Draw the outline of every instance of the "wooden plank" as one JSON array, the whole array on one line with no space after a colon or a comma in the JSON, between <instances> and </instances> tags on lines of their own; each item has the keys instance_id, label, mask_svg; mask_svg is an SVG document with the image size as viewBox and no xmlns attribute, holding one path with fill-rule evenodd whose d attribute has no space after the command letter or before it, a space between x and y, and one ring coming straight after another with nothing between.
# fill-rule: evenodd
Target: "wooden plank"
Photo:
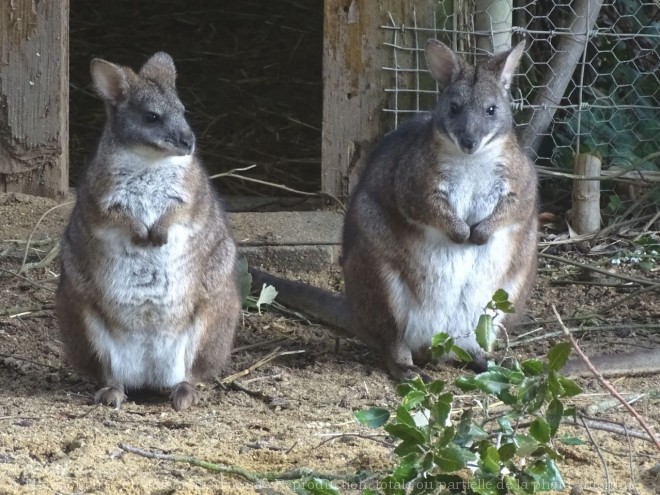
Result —
<instances>
[{"instance_id":1,"label":"wooden plank","mask_svg":"<svg viewBox=\"0 0 660 495\"><path fill-rule=\"evenodd\" d=\"M347 197L357 179L375 140L383 134L386 117L382 111L386 104L387 95L384 91L386 79L392 76L381 69L385 66L392 66L392 50L383 45L389 34L379 27L388 24L389 14L395 19L411 26L412 13L415 8L418 20L430 15L432 2L428 0L325 0L324 15L324 43L323 66L324 94L322 156L322 190L338 197Z\"/></svg>"},{"instance_id":2,"label":"wooden plank","mask_svg":"<svg viewBox=\"0 0 660 495\"><path fill-rule=\"evenodd\" d=\"M68 187L68 35L69 0L49 1L26 0L0 1L0 192L20 192L62 199Z\"/></svg>"}]
</instances>

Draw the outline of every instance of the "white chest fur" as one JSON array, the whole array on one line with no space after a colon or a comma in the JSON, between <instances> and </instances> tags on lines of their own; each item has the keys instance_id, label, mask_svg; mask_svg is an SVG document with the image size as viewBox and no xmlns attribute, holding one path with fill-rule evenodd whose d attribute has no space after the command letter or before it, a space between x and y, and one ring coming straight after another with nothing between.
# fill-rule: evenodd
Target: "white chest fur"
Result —
<instances>
[{"instance_id":1,"label":"white chest fur","mask_svg":"<svg viewBox=\"0 0 660 495\"><path fill-rule=\"evenodd\" d=\"M164 389L171 388L182 381L186 380L186 370L191 368L199 340L199 333L193 324L182 332L168 332L166 328L160 328L156 331L134 330L130 332L111 332L102 320L91 313L86 313L85 318L90 330L91 343L100 360L110 363L110 375L114 381L128 388L141 388Z\"/></svg>"},{"instance_id":2,"label":"white chest fur","mask_svg":"<svg viewBox=\"0 0 660 495\"><path fill-rule=\"evenodd\" d=\"M457 154L447 157L440 163L439 167L443 178L438 187L440 191L446 196L452 208L458 216L471 226L478 223L491 214L500 199L509 192L508 185L501 175L498 163L499 153L491 153L487 150L476 155Z\"/></svg>"},{"instance_id":3,"label":"white chest fur","mask_svg":"<svg viewBox=\"0 0 660 495\"><path fill-rule=\"evenodd\" d=\"M196 232L196 226L185 224L173 224L168 231L168 242L162 246L138 246L133 243L129 231L118 227L99 226L93 232L101 241L102 250L99 254L99 268L96 273L97 282L106 300L113 303L136 307L146 303L159 304L166 313L168 309L174 310L188 289L190 272L186 268L190 246L190 239ZM109 173L113 185L101 200L101 207L107 209L120 208L150 228L172 202L190 202L190 194L184 189L183 178L186 168L190 165L191 157L173 157L157 160L136 153L124 152L117 155L109 166ZM127 321L140 316L131 312L129 308L124 308Z\"/></svg>"},{"instance_id":4,"label":"white chest fur","mask_svg":"<svg viewBox=\"0 0 660 495\"><path fill-rule=\"evenodd\" d=\"M472 244L456 244L441 231L428 227L425 235L414 247L412 253L418 264L426 270L425 279L413 293L396 271L389 272L388 280L390 300L398 325L405 329L404 339L411 349L420 351L428 348L433 335L444 332L453 337L458 345L469 352L478 353L479 349L474 333L479 317L495 291L500 288L505 289L512 297L518 293L524 280L514 275L510 280L505 275L514 246L509 241L512 231L518 227L512 226L495 232L487 244L480 246Z\"/></svg>"}]
</instances>

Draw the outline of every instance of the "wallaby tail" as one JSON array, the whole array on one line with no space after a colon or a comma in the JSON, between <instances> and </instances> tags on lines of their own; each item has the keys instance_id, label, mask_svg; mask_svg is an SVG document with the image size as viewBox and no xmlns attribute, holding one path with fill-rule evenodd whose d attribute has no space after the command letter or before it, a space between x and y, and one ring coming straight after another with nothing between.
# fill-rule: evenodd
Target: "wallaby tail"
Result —
<instances>
[{"instance_id":1,"label":"wallaby tail","mask_svg":"<svg viewBox=\"0 0 660 495\"><path fill-rule=\"evenodd\" d=\"M265 284L274 286L278 293L276 301L294 310L299 311L328 326L343 336L352 336L349 332L349 321L347 304L344 295L338 294L302 283L281 278L254 268L248 268L252 278L252 289L259 291Z\"/></svg>"}]
</instances>

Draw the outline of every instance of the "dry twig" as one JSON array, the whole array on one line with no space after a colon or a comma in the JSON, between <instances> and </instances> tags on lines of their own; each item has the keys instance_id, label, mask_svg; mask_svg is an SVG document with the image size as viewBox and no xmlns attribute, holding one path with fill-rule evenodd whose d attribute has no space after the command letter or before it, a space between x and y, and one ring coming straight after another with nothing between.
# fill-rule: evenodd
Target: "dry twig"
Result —
<instances>
[{"instance_id":1,"label":"dry twig","mask_svg":"<svg viewBox=\"0 0 660 495\"><path fill-rule=\"evenodd\" d=\"M601 385L603 387L622 403L623 405L639 423L644 430L646 431L658 450L660 451L660 441L648 424L626 400L619 393L610 382L605 379L602 375L593 365L589 359L584 353L579 346L568 329L564 324L554 305L552 305L553 311L562 330L578 355L593 374Z\"/></svg>"}]
</instances>

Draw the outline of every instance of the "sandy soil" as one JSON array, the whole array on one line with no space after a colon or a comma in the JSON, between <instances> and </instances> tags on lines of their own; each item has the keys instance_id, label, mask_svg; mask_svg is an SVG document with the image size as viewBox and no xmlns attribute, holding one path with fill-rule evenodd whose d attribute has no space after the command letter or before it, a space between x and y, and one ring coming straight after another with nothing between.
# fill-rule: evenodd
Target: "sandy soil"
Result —
<instances>
[{"instance_id":1,"label":"sandy soil","mask_svg":"<svg viewBox=\"0 0 660 495\"><path fill-rule=\"evenodd\" d=\"M184 463L140 457L118 448L120 443L154 452L185 456L259 472L276 472L305 467L320 473L353 475L358 472L382 473L394 464L393 450L385 437L363 438L375 434L354 423L353 411L371 406L396 407L395 385L379 366L379 359L360 343L342 340L337 351L335 338L325 328L271 312L260 315L246 313L239 332L233 361L225 376L248 368L272 352L299 352L278 356L236 381L252 393L208 383L200 387L201 405L179 414L172 410L164 397L130 399L120 410L92 405L95 386L65 364L52 307L57 261L27 271L23 278L9 276L21 266L26 241L33 231L27 263L35 263L46 257L64 228L70 205L51 211L35 229L38 218L56 204L49 200L12 194L0 195L0 433L0 493L59 493L194 494L291 493L291 482L248 482L234 475L216 473ZM528 313L539 322L551 317L549 305L554 302L563 316L594 313L593 323L623 326L618 330L584 335L581 342L590 354L660 345L658 334L633 325L658 322L660 309L657 292L631 299L606 315L603 310L625 294L613 288L588 285L558 285L562 279L577 279L575 270L541 263L539 280ZM649 443L598 431L591 432L609 468L612 493L658 494L658 454ZM560 447L566 458L559 464L568 486L582 485L584 493L605 493L602 462L592 443ZM617 379L614 384L623 392L648 393L635 406L660 431L659 376ZM585 393L575 401L581 408L606 397L592 379L582 379ZM547 340L514 349L527 356L543 354L549 344ZM638 428L632 419L616 409L601 417ZM314 276L316 282L335 287L337 272ZM555 324L536 323L518 332L542 328L541 334L557 329ZM460 372L456 370L434 369L432 375L449 380ZM566 433L588 440L586 431L566 427ZM458 405L470 405L470 397L463 397ZM350 487L342 493L360 493Z\"/></svg>"}]
</instances>

